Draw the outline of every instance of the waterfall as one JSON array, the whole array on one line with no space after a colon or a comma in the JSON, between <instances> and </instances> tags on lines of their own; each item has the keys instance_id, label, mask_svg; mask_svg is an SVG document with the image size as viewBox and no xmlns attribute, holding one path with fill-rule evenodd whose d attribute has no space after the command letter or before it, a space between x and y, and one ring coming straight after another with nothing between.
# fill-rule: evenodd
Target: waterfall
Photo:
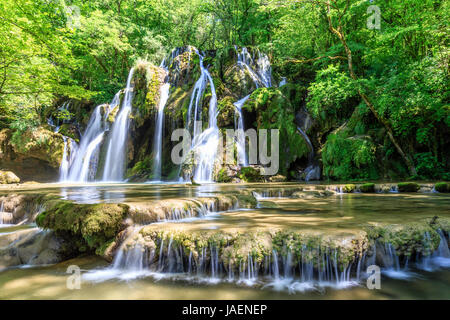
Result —
<instances>
[{"instance_id":1,"label":"waterfall","mask_svg":"<svg viewBox=\"0 0 450 320\"><path fill-rule=\"evenodd\" d=\"M281 87L287 84L287 80L286 77L282 77L281 81L279 83L278 87Z\"/></svg>"},{"instance_id":2,"label":"waterfall","mask_svg":"<svg viewBox=\"0 0 450 320\"><path fill-rule=\"evenodd\" d=\"M169 97L170 83L166 82L160 87L160 98L156 123L154 143L154 152L155 156L154 161L154 173L153 178L156 182L161 180L161 172L162 150L163 129L164 119L164 108L166 104ZM162 65L165 61L164 59Z\"/></svg>"},{"instance_id":3,"label":"waterfall","mask_svg":"<svg viewBox=\"0 0 450 320\"><path fill-rule=\"evenodd\" d=\"M311 150L311 151L308 156L308 165L306 169L305 170L305 181L315 180L319 180L320 178L320 167L314 163L314 148L307 134L299 127L297 127L298 130L305 140Z\"/></svg>"},{"instance_id":4,"label":"waterfall","mask_svg":"<svg viewBox=\"0 0 450 320\"><path fill-rule=\"evenodd\" d=\"M68 169L66 176L65 177L61 171L60 181L87 182L88 180L88 174L87 170L82 171L85 165L90 163L92 154L94 150L92 150L92 143L100 133L104 131L102 125L103 124L101 112L102 105L96 107L90 119L85 132L81 139L77 152L73 152L76 150L71 150L71 154L74 154L73 160Z\"/></svg>"},{"instance_id":5,"label":"waterfall","mask_svg":"<svg viewBox=\"0 0 450 320\"><path fill-rule=\"evenodd\" d=\"M235 120L235 127L238 131L238 135L236 143L237 147L238 157L238 163L243 164L246 168L248 165L248 159L247 157L246 148L244 130L244 121L243 116L242 107L247 100L250 96L251 95L247 95L247 96L234 103L234 105L236 108L238 117L237 121ZM237 125L236 127L236 121Z\"/></svg>"},{"instance_id":6,"label":"waterfall","mask_svg":"<svg viewBox=\"0 0 450 320\"><path fill-rule=\"evenodd\" d=\"M237 54L237 65L247 70L254 83L257 88L262 87L271 87L271 69L270 62L266 54L261 54L258 50L258 58L255 62L249 53L246 47L243 47L239 53L237 46L234 47ZM235 116L235 127L238 131L238 137L236 143L238 155L238 163L246 167L249 165L246 150L245 136L243 135L244 127L244 118L243 116L242 107L249 97L250 97L251 93L234 103L234 105L238 114L238 117Z\"/></svg>"},{"instance_id":7,"label":"waterfall","mask_svg":"<svg viewBox=\"0 0 450 320\"><path fill-rule=\"evenodd\" d=\"M254 82L257 88L262 87L272 87L271 76L271 67L269 59L267 55L259 53L260 51L257 52L258 56L258 59L254 60L249 53L246 47L243 47L239 53L238 49L235 45L235 49L237 54L237 62L238 66L245 68Z\"/></svg>"},{"instance_id":8,"label":"waterfall","mask_svg":"<svg viewBox=\"0 0 450 320\"><path fill-rule=\"evenodd\" d=\"M132 110L133 89L131 83L134 69L132 67L128 76L123 103L122 102L122 107L113 124L109 138L109 143L107 151L103 175L103 181L122 181L124 178L126 159L126 149L129 125L129 116Z\"/></svg>"},{"instance_id":9,"label":"waterfall","mask_svg":"<svg viewBox=\"0 0 450 320\"><path fill-rule=\"evenodd\" d=\"M60 167L60 181L62 182L67 180L69 167L68 152L67 141L67 137L65 136L63 136L64 143L63 156L62 161Z\"/></svg>"},{"instance_id":10,"label":"waterfall","mask_svg":"<svg viewBox=\"0 0 450 320\"><path fill-rule=\"evenodd\" d=\"M214 84L211 76L203 64L203 56L195 49L196 54L199 56L200 62L201 75L194 87L189 106L187 122L189 128L193 127L193 131L191 149L193 152L195 159L193 172L195 181L204 182L211 182L213 173L214 163L216 157L219 140L219 130L217 124L217 98ZM197 121L201 121L202 117L202 108L201 103L204 92L208 83L209 83L211 91L211 97L209 103L209 116L208 127L205 131L201 132L201 126L198 125ZM191 113L194 106L194 114Z\"/></svg>"}]
</instances>

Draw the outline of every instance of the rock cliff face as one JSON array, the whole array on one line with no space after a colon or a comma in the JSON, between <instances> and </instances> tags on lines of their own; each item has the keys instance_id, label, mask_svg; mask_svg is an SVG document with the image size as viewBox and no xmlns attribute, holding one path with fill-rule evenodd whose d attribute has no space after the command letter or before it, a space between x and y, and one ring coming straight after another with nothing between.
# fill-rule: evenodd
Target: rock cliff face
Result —
<instances>
[{"instance_id":1,"label":"rock cliff face","mask_svg":"<svg viewBox=\"0 0 450 320\"><path fill-rule=\"evenodd\" d=\"M3 129L0 133L0 169L11 170L22 181L28 181L53 182L57 180L60 164L62 160L64 146L63 135L55 133L42 127L34 130L28 130L22 133L13 132L8 129Z\"/></svg>"}]
</instances>

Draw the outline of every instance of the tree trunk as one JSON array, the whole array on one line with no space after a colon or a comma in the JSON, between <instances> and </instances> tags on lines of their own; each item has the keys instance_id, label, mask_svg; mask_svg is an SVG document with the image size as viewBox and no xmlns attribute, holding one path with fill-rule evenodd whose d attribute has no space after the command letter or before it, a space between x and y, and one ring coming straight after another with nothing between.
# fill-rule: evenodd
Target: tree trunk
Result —
<instances>
[{"instance_id":1,"label":"tree trunk","mask_svg":"<svg viewBox=\"0 0 450 320\"><path fill-rule=\"evenodd\" d=\"M408 168L410 175L416 175L417 173L414 165L410 158L406 154L401 147L394 136L393 130L387 120L382 117L376 110L374 106L371 102L368 96L363 93L358 89L358 93L363 100L369 108L376 118L386 129L390 140L393 144L400 155L403 159L405 163ZM352 61L352 53L346 42L345 36L340 23L338 25L337 30L332 24L331 17L330 10L331 12L329 1L327 7L328 13L327 17L329 24L329 28L331 32L338 36L340 41L343 46L347 56L348 66L350 76L353 80L357 80L356 74L354 73ZM347 5L343 12L338 19L339 23L348 6L348 1Z\"/></svg>"}]
</instances>

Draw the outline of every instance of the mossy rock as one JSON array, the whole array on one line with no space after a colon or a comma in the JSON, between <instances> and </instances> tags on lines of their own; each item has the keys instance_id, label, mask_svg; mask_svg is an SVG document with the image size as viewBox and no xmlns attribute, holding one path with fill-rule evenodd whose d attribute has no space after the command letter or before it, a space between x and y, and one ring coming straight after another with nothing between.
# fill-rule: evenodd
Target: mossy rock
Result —
<instances>
[{"instance_id":1,"label":"mossy rock","mask_svg":"<svg viewBox=\"0 0 450 320\"><path fill-rule=\"evenodd\" d=\"M20 183L20 178L15 175L12 171L1 171L0 169L0 184L7 184Z\"/></svg>"},{"instance_id":2,"label":"mossy rock","mask_svg":"<svg viewBox=\"0 0 450 320\"><path fill-rule=\"evenodd\" d=\"M122 222L128 211L128 206L123 204L78 204L68 201L56 201L48 205L48 209L37 216L36 223L40 228L49 229L55 231L57 235L61 235L65 236L75 243L80 252L89 250L94 250L105 247L105 243L110 241L122 230Z\"/></svg>"},{"instance_id":3,"label":"mossy rock","mask_svg":"<svg viewBox=\"0 0 450 320\"><path fill-rule=\"evenodd\" d=\"M444 182L438 182L440 183L436 183L434 189L435 187L435 190L442 193L446 193L450 192L450 183Z\"/></svg>"},{"instance_id":4,"label":"mossy rock","mask_svg":"<svg viewBox=\"0 0 450 320\"><path fill-rule=\"evenodd\" d=\"M223 169L220 169L217 175L217 182L226 183L227 183L232 181L232 177L229 176L226 168L221 168Z\"/></svg>"},{"instance_id":5,"label":"mossy rock","mask_svg":"<svg viewBox=\"0 0 450 320\"><path fill-rule=\"evenodd\" d=\"M356 187L354 184L346 184L343 188L343 192L347 193L351 193L355 191Z\"/></svg>"},{"instance_id":6,"label":"mossy rock","mask_svg":"<svg viewBox=\"0 0 450 320\"><path fill-rule=\"evenodd\" d=\"M417 192L420 188L420 187L417 183L413 182L404 182L402 183L398 183L397 187L399 192Z\"/></svg>"},{"instance_id":7,"label":"mossy rock","mask_svg":"<svg viewBox=\"0 0 450 320\"><path fill-rule=\"evenodd\" d=\"M228 96L219 101L217 106L218 110L217 123L219 128L231 127L231 129L234 125L235 110L235 106L233 104L234 100L232 97Z\"/></svg>"},{"instance_id":8,"label":"mossy rock","mask_svg":"<svg viewBox=\"0 0 450 320\"><path fill-rule=\"evenodd\" d=\"M240 171L239 178L242 180L246 182L259 182L263 180L261 175L260 171L252 167L242 167Z\"/></svg>"},{"instance_id":9,"label":"mossy rock","mask_svg":"<svg viewBox=\"0 0 450 320\"><path fill-rule=\"evenodd\" d=\"M375 184L373 183L368 183L364 184L360 186L359 187L360 191L364 193L374 193L375 191Z\"/></svg>"}]
</instances>

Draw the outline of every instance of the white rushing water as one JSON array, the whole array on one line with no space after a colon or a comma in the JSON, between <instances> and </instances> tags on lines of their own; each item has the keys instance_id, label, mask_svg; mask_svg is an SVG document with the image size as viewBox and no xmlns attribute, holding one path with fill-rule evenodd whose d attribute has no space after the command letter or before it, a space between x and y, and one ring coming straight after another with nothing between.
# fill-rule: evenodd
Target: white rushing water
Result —
<instances>
[{"instance_id":1,"label":"white rushing water","mask_svg":"<svg viewBox=\"0 0 450 320\"><path fill-rule=\"evenodd\" d=\"M156 123L153 152L155 156L154 161L154 168L153 181L161 181L161 174L162 152L162 147L164 119L164 109L169 97L170 84L168 81L168 77L166 77L166 81L160 88L160 98ZM168 71L165 65L165 58L161 64L161 67Z\"/></svg>"},{"instance_id":2,"label":"white rushing water","mask_svg":"<svg viewBox=\"0 0 450 320\"><path fill-rule=\"evenodd\" d=\"M64 143L63 156L60 166L60 170L59 168L60 174L60 182L66 181L68 176L69 165L68 152L67 141L67 137L65 136L63 136Z\"/></svg>"},{"instance_id":3,"label":"white rushing water","mask_svg":"<svg viewBox=\"0 0 450 320\"><path fill-rule=\"evenodd\" d=\"M187 117L188 128L192 128L192 138L191 151L193 151L195 159L193 173L193 178L199 182L212 182L212 175L219 142L219 130L217 124L217 98L214 84L211 76L203 64L203 56L195 49L196 54L199 55L201 74L194 87L188 110L188 119ZM209 82L211 93L211 97L209 102L208 127L205 131L201 132L201 126L197 125L197 121L201 121L202 117L202 97Z\"/></svg>"},{"instance_id":4,"label":"white rushing water","mask_svg":"<svg viewBox=\"0 0 450 320\"><path fill-rule=\"evenodd\" d=\"M247 96L234 103L237 111L236 116L237 114L238 120L235 116L235 128L238 132L236 143L238 156L238 163L244 166L248 166L248 160L246 150L244 131L244 120L243 116L242 107L247 100L251 96L247 94Z\"/></svg>"},{"instance_id":5,"label":"white rushing water","mask_svg":"<svg viewBox=\"0 0 450 320\"><path fill-rule=\"evenodd\" d=\"M109 142L106 157L102 181L123 181L124 177L126 161L126 147L130 121L129 116L132 110L133 87L132 87L131 82L133 75L134 69L132 68L129 73L122 107L117 116L111 130L109 137Z\"/></svg>"}]
</instances>

